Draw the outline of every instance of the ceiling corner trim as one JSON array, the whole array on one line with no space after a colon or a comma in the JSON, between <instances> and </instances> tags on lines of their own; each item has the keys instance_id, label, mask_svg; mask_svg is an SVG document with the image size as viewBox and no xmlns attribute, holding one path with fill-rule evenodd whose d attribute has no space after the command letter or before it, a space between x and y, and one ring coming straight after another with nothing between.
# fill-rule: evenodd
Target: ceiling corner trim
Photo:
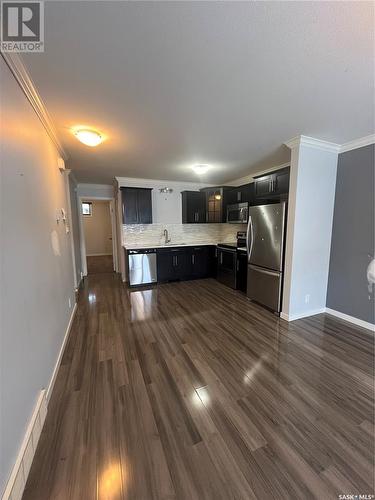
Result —
<instances>
[{"instance_id":1,"label":"ceiling corner trim","mask_svg":"<svg viewBox=\"0 0 375 500\"><path fill-rule=\"evenodd\" d=\"M326 141L307 136L302 135L295 137L288 141L284 143L288 148L292 149L301 145L309 146L310 147L329 152L338 153L341 151L341 147L339 144Z\"/></svg>"},{"instance_id":2,"label":"ceiling corner trim","mask_svg":"<svg viewBox=\"0 0 375 500\"><path fill-rule=\"evenodd\" d=\"M294 148L299 146L300 145L300 141L302 136L296 136L288 141L284 142L284 145L291 149L295 149Z\"/></svg>"},{"instance_id":3,"label":"ceiling corner trim","mask_svg":"<svg viewBox=\"0 0 375 500\"><path fill-rule=\"evenodd\" d=\"M369 146L367 145L375 144L375 134L373 134L342 144L340 148L340 153L341 153L362 147Z\"/></svg>"},{"instance_id":4,"label":"ceiling corner trim","mask_svg":"<svg viewBox=\"0 0 375 500\"><path fill-rule=\"evenodd\" d=\"M28 100L58 151L61 156L64 160L68 160L68 156L61 144L59 140L52 120L43 101L42 100L20 56L15 53L0 53L20 87L24 94Z\"/></svg>"}]
</instances>

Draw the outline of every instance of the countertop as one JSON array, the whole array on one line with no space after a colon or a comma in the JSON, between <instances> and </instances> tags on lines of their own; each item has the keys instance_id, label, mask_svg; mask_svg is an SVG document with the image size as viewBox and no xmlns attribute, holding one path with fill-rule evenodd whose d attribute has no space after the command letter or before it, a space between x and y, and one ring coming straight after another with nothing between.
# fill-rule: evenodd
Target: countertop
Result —
<instances>
[{"instance_id":1,"label":"countertop","mask_svg":"<svg viewBox=\"0 0 375 500\"><path fill-rule=\"evenodd\" d=\"M167 244L161 244L157 245L153 244L139 244L135 245L135 244L131 245L123 244L123 247L127 250L147 249L160 248L186 247L207 246L216 246L217 244L218 243L210 242L188 243L177 243L171 242Z\"/></svg>"}]
</instances>

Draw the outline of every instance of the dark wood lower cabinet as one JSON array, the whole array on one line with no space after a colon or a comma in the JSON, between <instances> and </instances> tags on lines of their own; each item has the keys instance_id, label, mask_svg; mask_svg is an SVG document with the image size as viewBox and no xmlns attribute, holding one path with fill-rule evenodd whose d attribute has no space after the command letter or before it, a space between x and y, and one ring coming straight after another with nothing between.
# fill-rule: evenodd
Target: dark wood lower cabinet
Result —
<instances>
[{"instance_id":1,"label":"dark wood lower cabinet","mask_svg":"<svg viewBox=\"0 0 375 500\"><path fill-rule=\"evenodd\" d=\"M196 247L187 247L163 248L157 250L157 266L158 282L163 282L179 280L198 279L213 276L215 247L211 246L198 246Z\"/></svg>"}]
</instances>

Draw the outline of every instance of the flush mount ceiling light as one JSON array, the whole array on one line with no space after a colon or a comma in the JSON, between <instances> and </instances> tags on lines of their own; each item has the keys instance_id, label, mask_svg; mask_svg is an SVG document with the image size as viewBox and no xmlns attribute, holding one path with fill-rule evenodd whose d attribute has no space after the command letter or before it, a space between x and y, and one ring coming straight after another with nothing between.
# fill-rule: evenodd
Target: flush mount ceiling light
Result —
<instances>
[{"instance_id":1,"label":"flush mount ceiling light","mask_svg":"<svg viewBox=\"0 0 375 500\"><path fill-rule=\"evenodd\" d=\"M88 146L93 147L94 147L100 144L103 140L101 134L96 131L87 129L80 129L75 131L74 132L75 137L76 136L79 141Z\"/></svg>"},{"instance_id":2,"label":"flush mount ceiling light","mask_svg":"<svg viewBox=\"0 0 375 500\"><path fill-rule=\"evenodd\" d=\"M168 187L163 187L165 188L161 188L160 187L159 192L165 194L169 194L173 192L173 189Z\"/></svg>"},{"instance_id":3,"label":"flush mount ceiling light","mask_svg":"<svg viewBox=\"0 0 375 500\"><path fill-rule=\"evenodd\" d=\"M210 169L210 165L206 164L196 164L192 166L193 171L197 174L200 175L204 174Z\"/></svg>"}]
</instances>

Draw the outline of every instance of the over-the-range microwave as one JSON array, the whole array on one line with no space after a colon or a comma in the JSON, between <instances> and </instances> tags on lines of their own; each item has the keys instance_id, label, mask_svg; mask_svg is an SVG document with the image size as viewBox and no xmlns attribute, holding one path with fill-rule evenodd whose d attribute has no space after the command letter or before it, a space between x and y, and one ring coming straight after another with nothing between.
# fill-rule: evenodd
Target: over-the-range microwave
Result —
<instances>
[{"instance_id":1,"label":"over-the-range microwave","mask_svg":"<svg viewBox=\"0 0 375 500\"><path fill-rule=\"evenodd\" d=\"M248 221L248 204L249 203L245 202L244 203L240 203L229 205L227 207L227 222L230 223L247 223Z\"/></svg>"}]
</instances>

